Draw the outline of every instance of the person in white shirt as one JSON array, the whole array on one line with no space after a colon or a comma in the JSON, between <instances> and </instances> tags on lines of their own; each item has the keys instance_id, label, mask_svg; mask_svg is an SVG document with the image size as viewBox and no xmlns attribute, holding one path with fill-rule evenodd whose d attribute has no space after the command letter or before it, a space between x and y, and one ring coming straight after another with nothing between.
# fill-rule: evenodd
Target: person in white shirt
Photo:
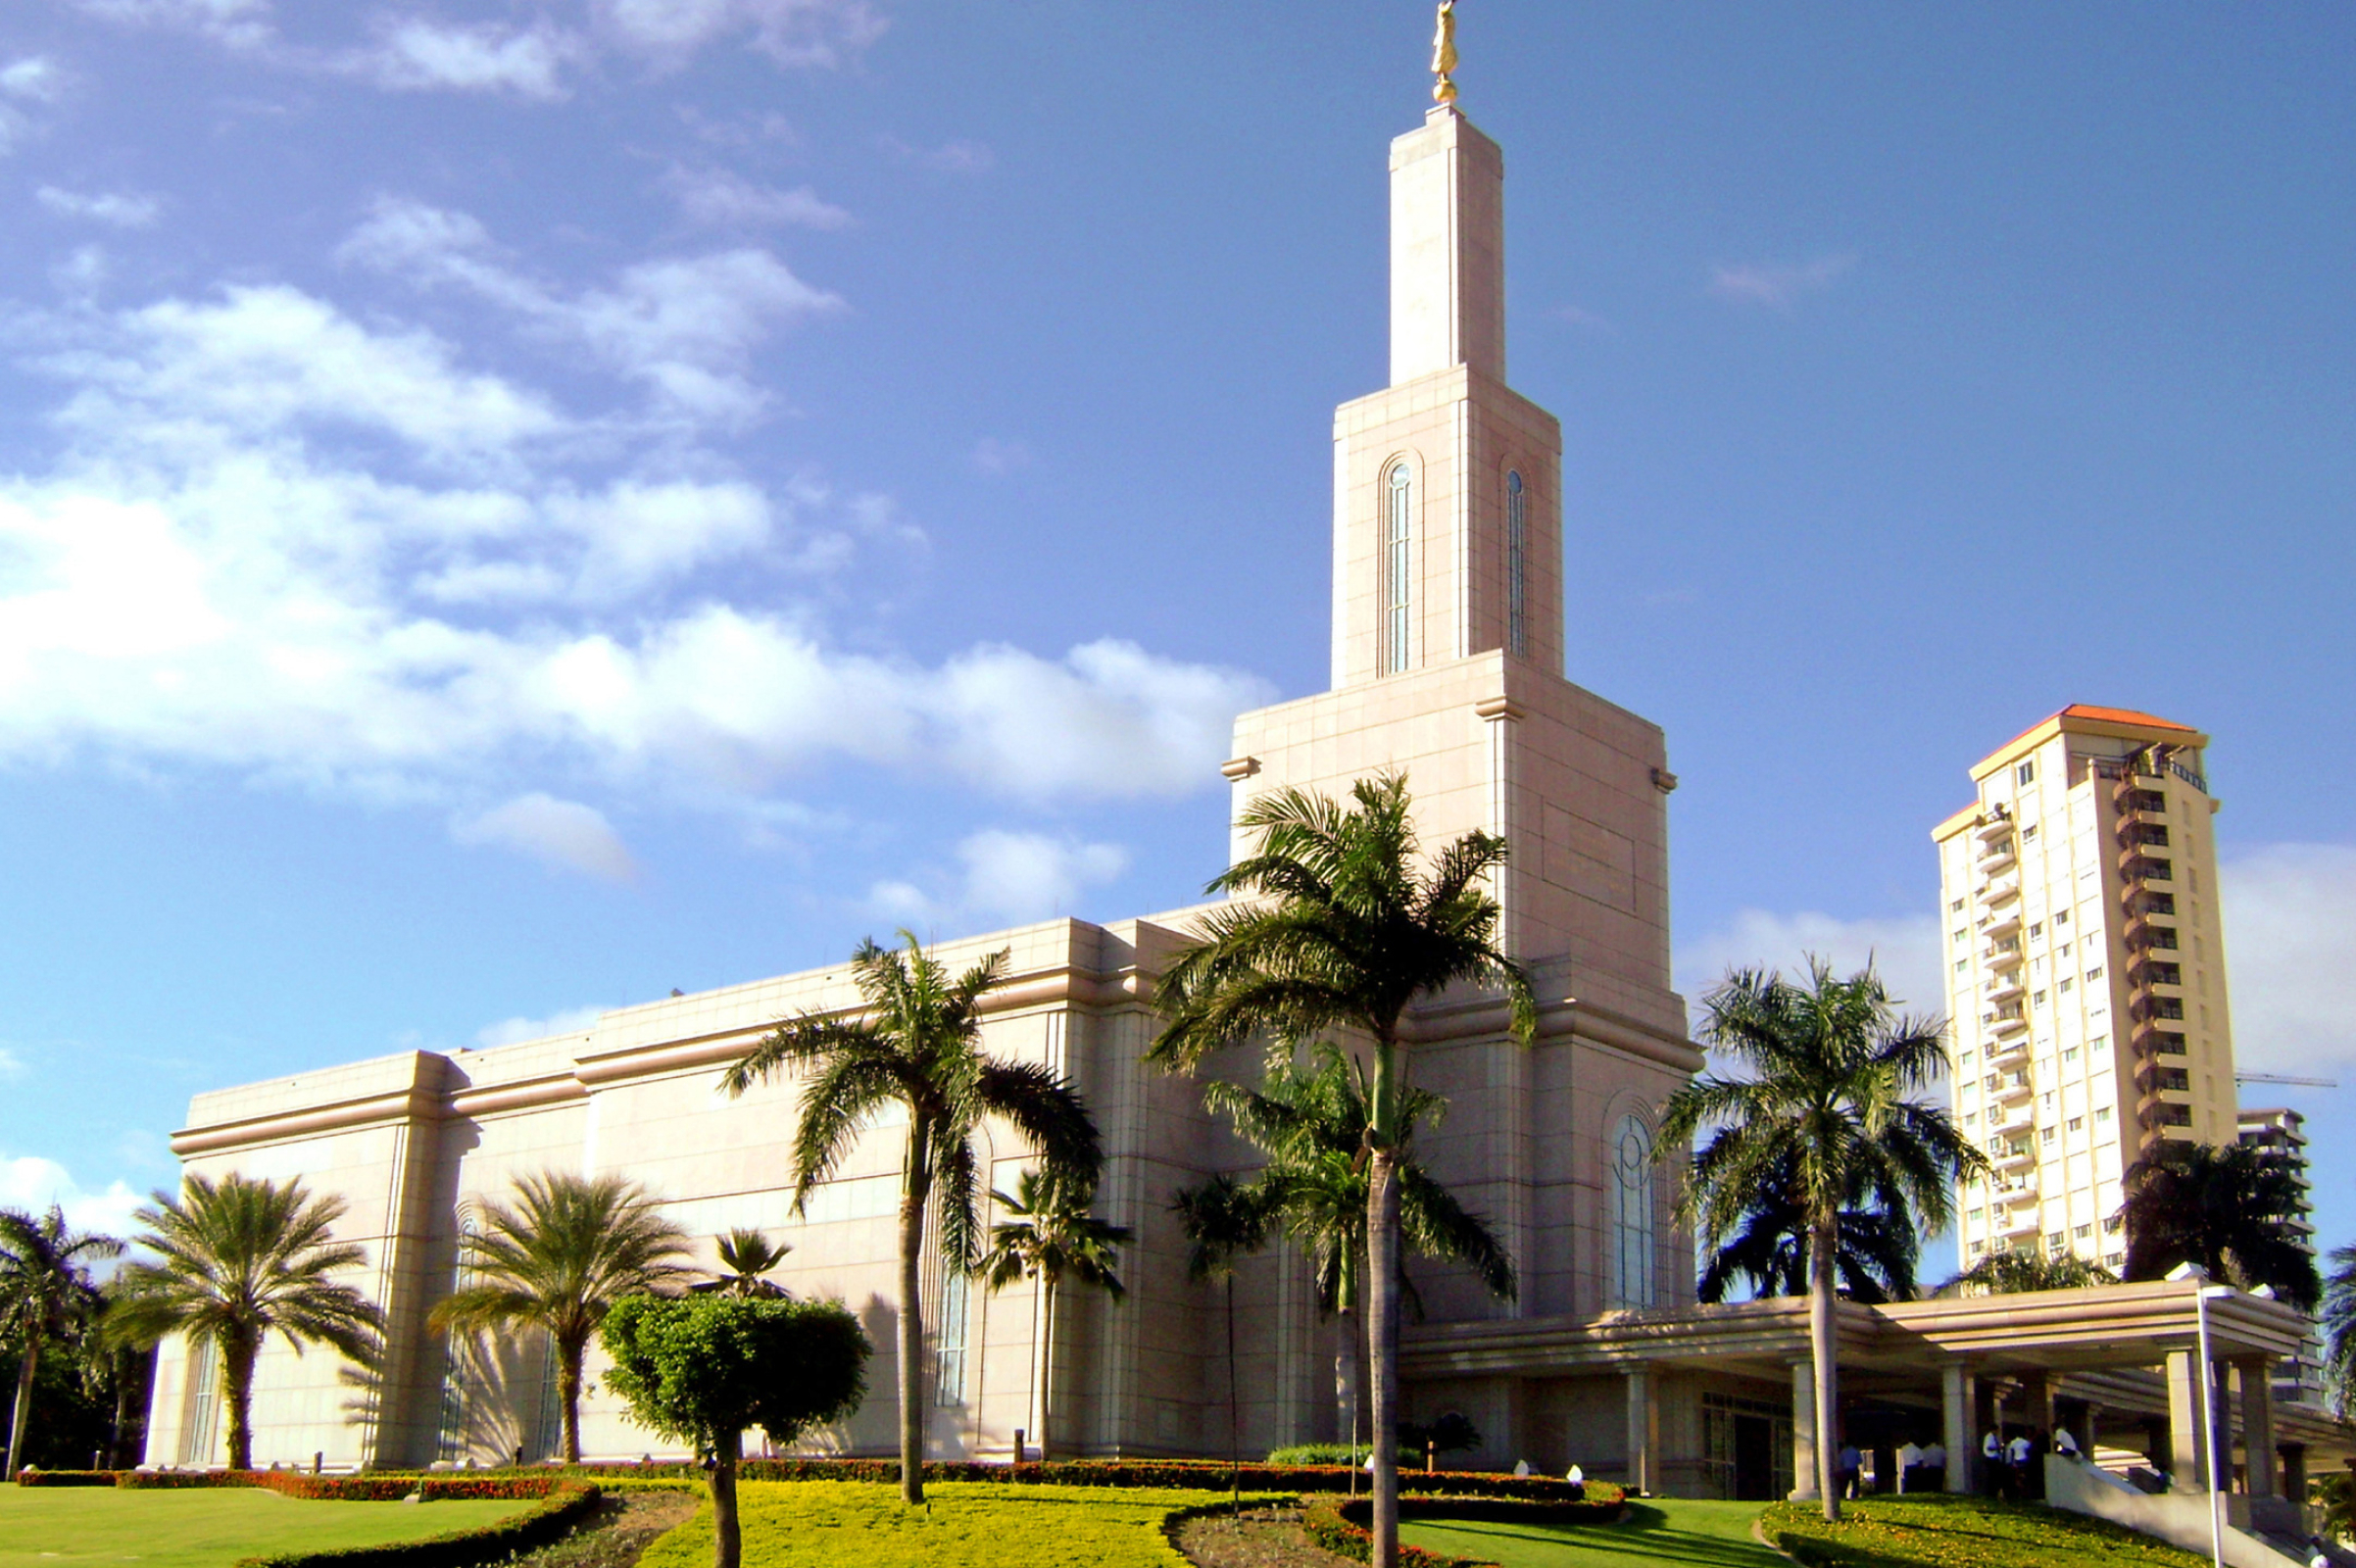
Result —
<instances>
[{"instance_id":1,"label":"person in white shirt","mask_svg":"<svg viewBox=\"0 0 2356 1568\"><path fill-rule=\"evenodd\" d=\"M1921 1461L1924 1491L1942 1492L1946 1485L1947 1454L1942 1442L1936 1442L1922 1450Z\"/></svg>"},{"instance_id":2,"label":"person in white shirt","mask_svg":"<svg viewBox=\"0 0 2356 1568\"><path fill-rule=\"evenodd\" d=\"M1981 1449L1983 1461L1982 1490L1988 1495L2001 1495L2005 1489L2006 1481L2003 1442L1997 1430L1991 1428L1985 1435Z\"/></svg>"},{"instance_id":3,"label":"person in white shirt","mask_svg":"<svg viewBox=\"0 0 2356 1568\"><path fill-rule=\"evenodd\" d=\"M2006 1446L2005 1454L2010 1477L2011 1496L2016 1500L2027 1501L2035 1495L2031 1474L2035 1446L2029 1437L2024 1433L2014 1437Z\"/></svg>"},{"instance_id":4,"label":"person in white shirt","mask_svg":"<svg viewBox=\"0 0 2356 1568\"><path fill-rule=\"evenodd\" d=\"M1910 1441L1897 1449L1897 1490L1901 1494L1911 1490L1920 1490L1921 1482L1917 1473L1922 1463L1923 1448Z\"/></svg>"},{"instance_id":5,"label":"person in white shirt","mask_svg":"<svg viewBox=\"0 0 2356 1568\"><path fill-rule=\"evenodd\" d=\"M2082 1457L2080 1446L2066 1427L2056 1429L2053 1449L2058 1456L2068 1459L2076 1460Z\"/></svg>"}]
</instances>

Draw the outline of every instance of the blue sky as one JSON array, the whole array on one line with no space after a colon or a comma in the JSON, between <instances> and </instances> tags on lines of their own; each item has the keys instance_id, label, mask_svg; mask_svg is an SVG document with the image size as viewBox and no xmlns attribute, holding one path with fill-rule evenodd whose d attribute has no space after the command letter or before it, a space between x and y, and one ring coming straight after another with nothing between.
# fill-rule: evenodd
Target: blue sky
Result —
<instances>
[{"instance_id":1,"label":"blue sky","mask_svg":"<svg viewBox=\"0 0 2356 1568\"><path fill-rule=\"evenodd\" d=\"M903 920L945 936L1062 911L1106 919L1188 902L1220 863L1226 726L1235 710L1325 684L1330 409L1384 379L1385 143L1421 114L1429 6L844 0L21 1L0 12L0 1201L65 1197L95 1221L172 1172L164 1142L196 1090L405 1048L477 1045L572 1012L819 964ZM2356 13L2343 6L1622 6L1470 0L1460 8L1464 108L1507 149L1512 379L1565 423L1570 674L1669 731L1680 971L1873 948L1917 998L1936 985L1932 824L1966 799L1969 761L2067 701L2141 707L2211 730L2243 1064L2356 1074L2356 1029L2337 993L2356 963L2348 601L2356 584ZM2282 1095L2319 1118L2326 1241L2356 1240L2338 1150L2355 1089Z\"/></svg>"}]
</instances>

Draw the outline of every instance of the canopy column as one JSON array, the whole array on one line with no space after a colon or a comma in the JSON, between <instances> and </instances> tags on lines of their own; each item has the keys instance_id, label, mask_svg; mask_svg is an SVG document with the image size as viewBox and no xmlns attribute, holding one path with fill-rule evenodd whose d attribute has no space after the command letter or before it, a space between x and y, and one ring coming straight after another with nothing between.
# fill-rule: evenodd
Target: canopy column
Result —
<instances>
[{"instance_id":1,"label":"canopy column","mask_svg":"<svg viewBox=\"0 0 2356 1568\"><path fill-rule=\"evenodd\" d=\"M2234 1364L2241 1388L2241 1411L2245 1449L2246 1492L2253 1496L2277 1495L2273 1399L2273 1358L2267 1355L2237 1359Z\"/></svg>"},{"instance_id":2,"label":"canopy column","mask_svg":"<svg viewBox=\"0 0 2356 1568\"><path fill-rule=\"evenodd\" d=\"M1649 1367L1639 1365L1626 1372L1626 1424L1627 1483L1632 1491L1648 1494L1658 1491L1657 1458L1657 1415Z\"/></svg>"},{"instance_id":3,"label":"canopy column","mask_svg":"<svg viewBox=\"0 0 2356 1568\"><path fill-rule=\"evenodd\" d=\"M1978 1452L1978 1439L1972 1428L1976 1402L1975 1378L1963 1362L1951 1362L1941 1368L1942 1417L1942 1442L1948 1455L1944 1471L1944 1490L1950 1493L1968 1493L1972 1486L1972 1471Z\"/></svg>"},{"instance_id":4,"label":"canopy column","mask_svg":"<svg viewBox=\"0 0 2356 1568\"><path fill-rule=\"evenodd\" d=\"M1817 1469L1816 1419L1813 1365L1809 1360L1791 1363L1792 1395L1792 1471L1794 1483L1790 1501L1817 1501L1821 1494Z\"/></svg>"}]
</instances>

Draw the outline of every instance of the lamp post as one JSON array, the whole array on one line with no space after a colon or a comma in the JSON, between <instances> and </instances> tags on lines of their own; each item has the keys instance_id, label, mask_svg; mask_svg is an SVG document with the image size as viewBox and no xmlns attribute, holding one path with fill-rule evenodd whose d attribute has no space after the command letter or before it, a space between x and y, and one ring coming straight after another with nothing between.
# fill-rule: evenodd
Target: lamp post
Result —
<instances>
[{"instance_id":1,"label":"lamp post","mask_svg":"<svg viewBox=\"0 0 2356 1568\"><path fill-rule=\"evenodd\" d=\"M2222 1498L2223 1489L2214 1407L2214 1375L2206 1314L2207 1300L2232 1297L2236 1293L2232 1286L2202 1284L2195 1294L2198 1369L2202 1394L2203 1450L2206 1455L2213 1568L2224 1568L2222 1548ZM2207 1281L2206 1269L2187 1261L2169 1272L2168 1280Z\"/></svg>"}]
</instances>

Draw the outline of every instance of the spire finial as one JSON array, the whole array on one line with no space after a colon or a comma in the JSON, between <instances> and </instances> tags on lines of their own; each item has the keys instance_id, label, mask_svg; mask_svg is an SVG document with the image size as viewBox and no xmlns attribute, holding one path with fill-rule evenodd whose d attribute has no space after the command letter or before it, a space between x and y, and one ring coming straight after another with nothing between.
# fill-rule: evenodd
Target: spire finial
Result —
<instances>
[{"instance_id":1,"label":"spire finial","mask_svg":"<svg viewBox=\"0 0 2356 1568\"><path fill-rule=\"evenodd\" d=\"M1457 97L1457 90L1451 75L1459 61L1454 41L1454 0L1440 0L1431 68L1437 79L1433 91L1434 102L1445 107L1453 107Z\"/></svg>"}]
</instances>

